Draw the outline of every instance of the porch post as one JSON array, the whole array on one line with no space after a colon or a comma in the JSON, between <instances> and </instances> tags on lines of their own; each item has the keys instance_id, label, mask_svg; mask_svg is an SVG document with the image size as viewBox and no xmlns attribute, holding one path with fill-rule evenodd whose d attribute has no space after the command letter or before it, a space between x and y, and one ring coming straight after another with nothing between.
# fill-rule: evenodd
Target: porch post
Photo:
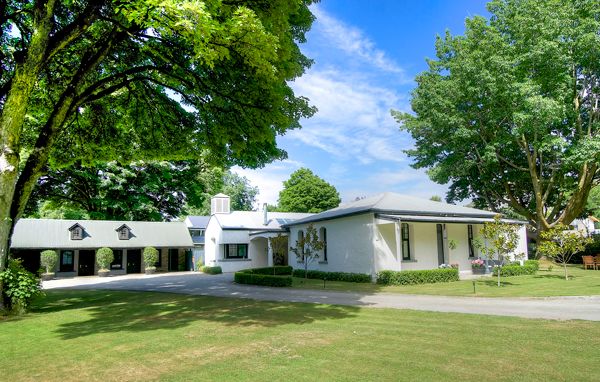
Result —
<instances>
[{"instance_id":1,"label":"porch post","mask_svg":"<svg viewBox=\"0 0 600 382\"><path fill-rule=\"evenodd\" d=\"M397 266L397 270L400 271L402 270L402 253L401 232L401 222L398 220L394 222L395 228L395 232L396 250Z\"/></svg>"},{"instance_id":2,"label":"porch post","mask_svg":"<svg viewBox=\"0 0 600 382\"><path fill-rule=\"evenodd\" d=\"M273 250L269 238L267 238L267 254L268 266L271 267L273 266Z\"/></svg>"}]
</instances>

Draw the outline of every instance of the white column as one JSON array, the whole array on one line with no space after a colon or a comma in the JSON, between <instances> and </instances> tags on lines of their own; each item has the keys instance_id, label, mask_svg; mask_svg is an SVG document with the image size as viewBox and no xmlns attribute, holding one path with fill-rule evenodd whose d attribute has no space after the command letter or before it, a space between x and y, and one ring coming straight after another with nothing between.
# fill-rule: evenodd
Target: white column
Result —
<instances>
[{"instance_id":1,"label":"white column","mask_svg":"<svg viewBox=\"0 0 600 382\"><path fill-rule=\"evenodd\" d=\"M402 245L401 238L402 240L401 233L401 221L397 221L394 223L395 227L395 232L396 250L397 266L397 270L400 271L402 270Z\"/></svg>"},{"instance_id":2,"label":"white column","mask_svg":"<svg viewBox=\"0 0 600 382\"><path fill-rule=\"evenodd\" d=\"M268 266L271 267L272 267L274 262L273 259L273 251L270 240L267 237L267 254Z\"/></svg>"}]
</instances>

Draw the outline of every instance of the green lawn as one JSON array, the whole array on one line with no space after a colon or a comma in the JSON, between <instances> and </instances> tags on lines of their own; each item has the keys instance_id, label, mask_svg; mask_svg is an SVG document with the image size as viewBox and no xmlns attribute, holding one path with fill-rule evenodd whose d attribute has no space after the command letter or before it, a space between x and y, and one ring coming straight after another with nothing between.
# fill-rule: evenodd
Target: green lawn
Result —
<instances>
[{"instance_id":1,"label":"green lawn","mask_svg":"<svg viewBox=\"0 0 600 382\"><path fill-rule=\"evenodd\" d=\"M46 298L38 302L33 313L20 318L11 318L0 321L1 381L66 381L87 380L115 381L154 380L177 381L323 381L400 381L404 380L477 381L493 379L500 381L592 381L600 375L599 349L600 327L599 322L529 320L516 318L305 304L281 303L168 294L103 291L51 291Z\"/></svg>"},{"instance_id":2,"label":"green lawn","mask_svg":"<svg viewBox=\"0 0 600 382\"><path fill-rule=\"evenodd\" d=\"M458 296L519 297L571 296L580 295L600 295L600 270L584 270L580 266L570 266L568 271L571 279L566 281L561 267L555 266L549 272L545 264L537 275L508 277L502 278L502 287L497 287L497 278L486 278L476 281L475 289L476 293L473 293L473 280L467 280L448 283L428 284L404 286L382 286L374 284L338 282L326 282L325 289L332 290L371 293L381 292L386 293L417 294ZM323 289L324 285L322 280L305 280L301 278L294 278L293 287L308 289Z\"/></svg>"}]
</instances>

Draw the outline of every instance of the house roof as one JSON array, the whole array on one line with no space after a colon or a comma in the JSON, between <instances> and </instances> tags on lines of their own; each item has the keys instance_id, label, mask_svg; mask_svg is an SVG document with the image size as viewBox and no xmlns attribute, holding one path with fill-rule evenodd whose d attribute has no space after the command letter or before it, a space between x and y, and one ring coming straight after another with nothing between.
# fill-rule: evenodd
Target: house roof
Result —
<instances>
[{"instance_id":1,"label":"house roof","mask_svg":"<svg viewBox=\"0 0 600 382\"><path fill-rule=\"evenodd\" d=\"M388 192L378 195L344 204L336 208L332 209L300 219L284 225L288 226L326 220L370 212L391 215L418 216L458 217L481 218L492 218L497 214L493 212L434 201L393 193Z\"/></svg>"},{"instance_id":2,"label":"house roof","mask_svg":"<svg viewBox=\"0 0 600 382\"><path fill-rule=\"evenodd\" d=\"M20 219L15 226L11 241L11 248L45 249L74 248L98 248L102 247L119 248L142 248L147 246L160 247L194 247L185 223L179 222L107 221L89 220L30 219ZM71 240L69 228L77 224L85 230L82 240ZM120 240L116 229L125 224L130 228L130 238L126 240Z\"/></svg>"},{"instance_id":3,"label":"house roof","mask_svg":"<svg viewBox=\"0 0 600 382\"><path fill-rule=\"evenodd\" d=\"M307 213L293 213L271 212L267 213L268 224L265 226L263 219L264 219L262 211L234 211L227 214L215 214L210 217L216 219L222 229L235 229L258 230L282 230L282 226L290 223L298 219L306 218L312 215Z\"/></svg>"},{"instance_id":4,"label":"house roof","mask_svg":"<svg viewBox=\"0 0 600 382\"><path fill-rule=\"evenodd\" d=\"M197 228L202 229L206 228L210 219L210 216L188 216L184 221L187 227L192 228Z\"/></svg>"}]
</instances>

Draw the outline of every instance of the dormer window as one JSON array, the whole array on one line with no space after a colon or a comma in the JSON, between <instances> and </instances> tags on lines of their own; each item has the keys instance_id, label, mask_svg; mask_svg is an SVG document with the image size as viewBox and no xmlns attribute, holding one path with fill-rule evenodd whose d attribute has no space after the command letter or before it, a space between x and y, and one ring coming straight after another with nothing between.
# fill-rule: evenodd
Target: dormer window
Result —
<instances>
[{"instance_id":1,"label":"dormer window","mask_svg":"<svg viewBox=\"0 0 600 382\"><path fill-rule=\"evenodd\" d=\"M117 230L119 240L128 240L130 237L130 229L127 225L123 224L123 225L116 229L116 232Z\"/></svg>"},{"instance_id":2,"label":"dormer window","mask_svg":"<svg viewBox=\"0 0 600 382\"><path fill-rule=\"evenodd\" d=\"M71 239L72 240L82 240L83 238L84 228L80 225L79 224L75 224L69 228Z\"/></svg>"}]
</instances>

